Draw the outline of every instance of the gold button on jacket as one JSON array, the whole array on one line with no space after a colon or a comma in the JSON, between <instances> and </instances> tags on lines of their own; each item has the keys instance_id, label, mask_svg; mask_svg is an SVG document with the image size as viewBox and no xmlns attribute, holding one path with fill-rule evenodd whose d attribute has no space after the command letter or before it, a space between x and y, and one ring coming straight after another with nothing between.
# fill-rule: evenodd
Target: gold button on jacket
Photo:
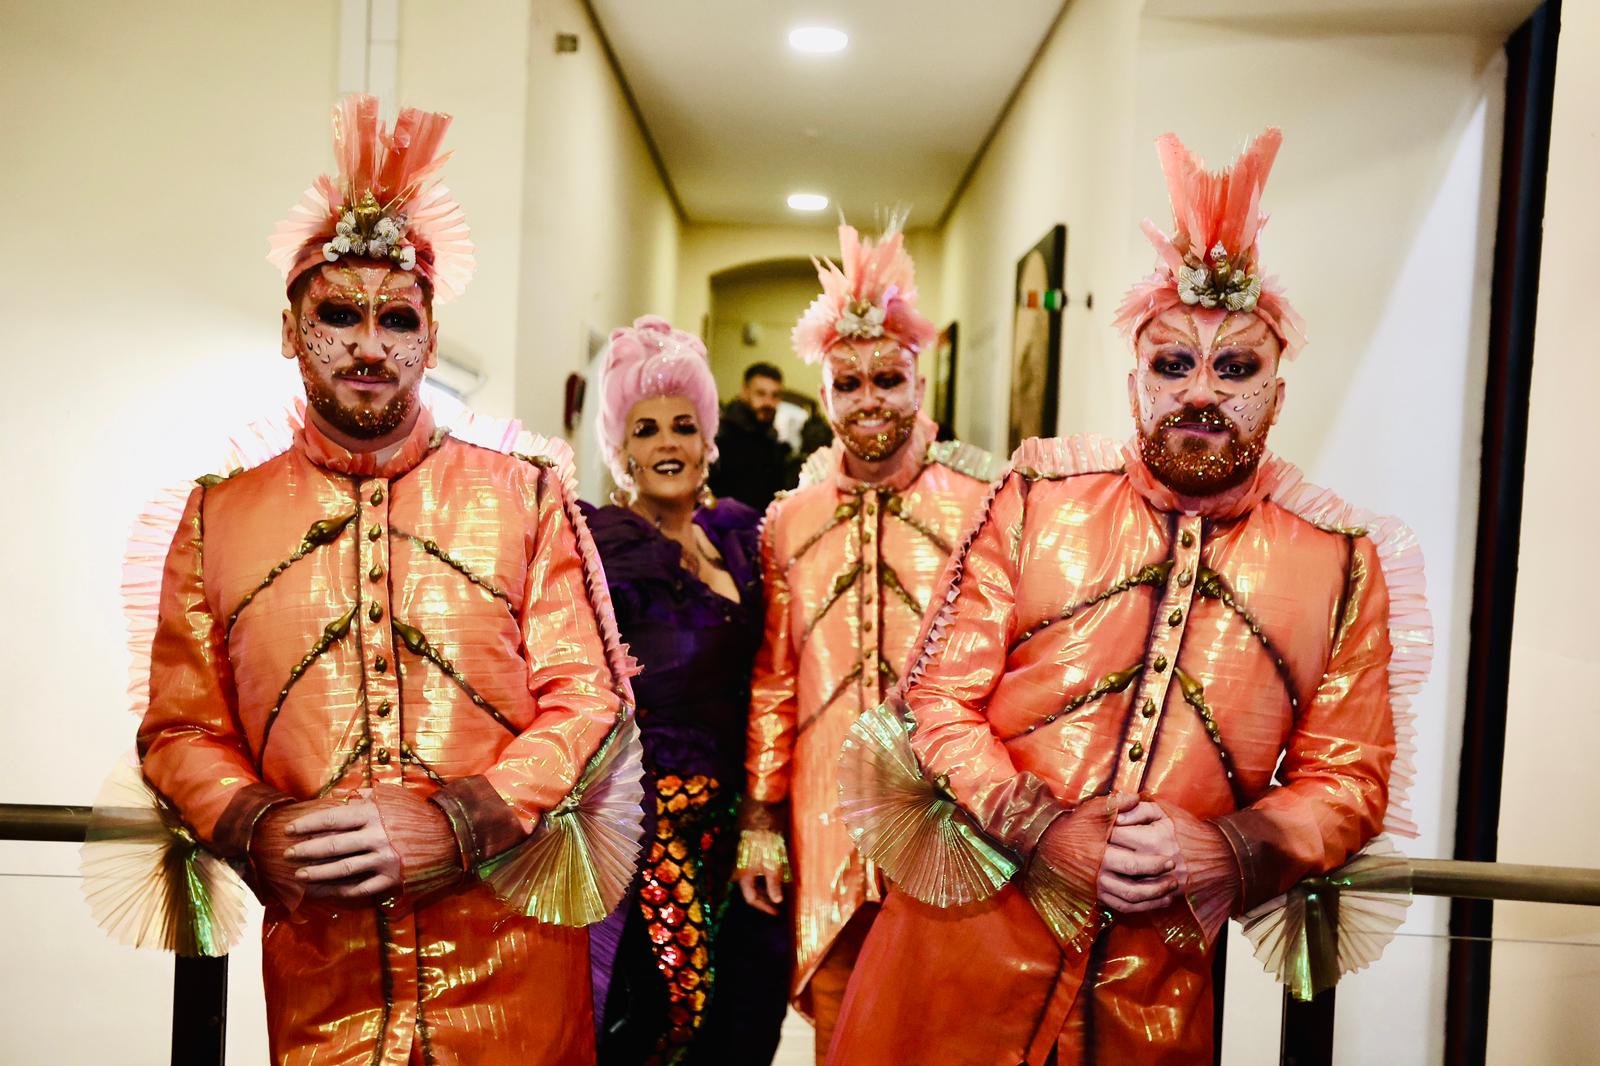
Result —
<instances>
[{"instance_id":1,"label":"gold button on jacket","mask_svg":"<svg viewBox=\"0 0 1600 1066\"><path fill-rule=\"evenodd\" d=\"M803 1010L807 983L837 934L864 900L880 898L876 872L858 855L838 814L838 755L850 727L863 710L879 704L905 670L940 571L998 472L985 452L953 442L931 443L925 430L905 446L923 449L927 458L897 484L866 485L844 477L838 444L814 457L808 468L813 481L773 504L767 513L761 542L767 587L766 636L754 669L747 763L749 795L763 804L790 803L797 953L794 993Z\"/></svg>"},{"instance_id":2,"label":"gold button on jacket","mask_svg":"<svg viewBox=\"0 0 1600 1066\"><path fill-rule=\"evenodd\" d=\"M343 451L307 426L283 454L225 480L209 479L191 495L167 560L152 659L149 704L139 735L144 773L210 848L242 859L252 824L271 805L386 783L447 799L482 860L519 842L565 797L632 697L602 630L611 608L586 533L553 466L471 445L435 431L428 413L387 463ZM586 932L516 915L475 875L455 888L419 904L331 906L308 900L292 915L277 901L267 903L263 955L273 1060L290 1063L409 1062L413 1042L424 1039L438 1061L509 1063L575 1061L593 1052ZM526 994L525 1008L507 1009L513 997Z\"/></svg>"},{"instance_id":3,"label":"gold button on jacket","mask_svg":"<svg viewBox=\"0 0 1600 1066\"><path fill-rule=\"evenodd\" d=\"M1132 451L1105 442L1065 439L1026 442L935 597L946 604L902 694L920 772L945 786L970 821L1019 858L1021 884L1040 872L1026 857L1048 825L1071 832L1099 809L1099 829L1072 840L1081 871L1057 871L1078 904L1076 929L1044 922L1015 882L962 909L941 910L894 891L877 918L833 1046L834 1062L914 1061L1079 1062L1092 1029L1095 1062L1211 1061L1210 950L1221 920L1280 894L1301 878L1339 866L1383 828L1407 829L1398 787L1408 780L1409 698L1426 676L1430 635L1416 540L1394 520L1359 514L1276 458L1267 457L1240 500L1217 513L1183 513ZM1093 885L1109 828L1104 797L1113 791L1142 794L1171 812L1188 869L1187 898L1157 912L1101 919Z\"/></svg>"}]
</instances>

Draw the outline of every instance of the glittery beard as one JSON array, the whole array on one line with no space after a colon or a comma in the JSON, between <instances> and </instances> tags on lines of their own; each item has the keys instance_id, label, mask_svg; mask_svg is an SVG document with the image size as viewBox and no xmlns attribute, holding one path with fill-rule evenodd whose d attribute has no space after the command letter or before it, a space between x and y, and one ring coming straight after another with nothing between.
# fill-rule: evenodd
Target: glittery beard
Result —
<instances>
[{"instance_id":1,"label":"glittery beard","mask_svg":"<svg viewBox=\"0 0 1600 1066\"><path fill-rule=\"evenodd\" d=\"M1265 431L1251 441L1241 441L1236 427L1214 405L1203 408L1186 407L1163 418L1152 432L1139 434L1140 456L1157 479L1181 495L1198 497L1216 494L1241 485L1254 473L1261 459L1266 436ZM1190 438L1179 440L1172 435L1171 428L1181 422L1197 423L1218 428L1226 433L1228 441L1218 450L1209 449L1203 441Z\"/></svg>"},{"instance_id":2,"label":"glittery beard","mask_svg":"<svg viewBox=\"0 0 1600 1066\"><path fill-rule=\"evenodd\" d=\"M328 424L352 438L367 439L381 437L392 432L405 422L417 403L421 385L420 378L413 389L397 393L379 408L364 404L353 407L345 406L337 397L331 386L325 385L312 369L306 354L302 352L300 359L303 381L309 403Z\"/></svg>"},{"instance_id":3,"label":"glittery beard","mask_svg":"<svg viewBox=\"0 0 1600 1066\"><path fill-rule=\"evenodd\" d=\"M916 411L903 414L892 412L858 412L847 417L842 424L835 425L835 431L847 450L861 460L869 462L879 462L893 455L910 438L916 423ZM888 426L878 432L862 433L855 428L857 422L867 417L877 418L886 414L892 419Z\"/></svg>"}]
</instances>

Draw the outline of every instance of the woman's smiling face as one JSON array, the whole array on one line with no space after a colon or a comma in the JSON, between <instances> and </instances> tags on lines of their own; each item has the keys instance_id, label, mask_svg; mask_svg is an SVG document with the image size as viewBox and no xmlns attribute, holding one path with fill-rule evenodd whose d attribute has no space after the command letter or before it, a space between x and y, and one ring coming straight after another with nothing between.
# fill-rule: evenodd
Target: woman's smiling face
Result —
<instances>
[{"instance_id":1,"label":"woman's smiling face","mask_svg":"<svg viewBox=\"0 0 1600 1066\"><path fill-rule=\"evenodd\" d=\"M679 502L696 496L704 480L707 445L693 403L684 396L663 396L642 400L634 404L627 416L627 434L623 447L626 464L641 499Z\"/></svg>"}]
</instances>

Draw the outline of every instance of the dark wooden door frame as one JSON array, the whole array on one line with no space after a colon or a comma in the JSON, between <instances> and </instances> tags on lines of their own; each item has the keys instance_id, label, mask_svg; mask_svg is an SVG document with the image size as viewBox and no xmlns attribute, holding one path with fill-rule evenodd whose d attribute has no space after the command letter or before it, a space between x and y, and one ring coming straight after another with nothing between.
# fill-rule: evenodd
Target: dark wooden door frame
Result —
<instances>
[{"instance_id":1,"label":"dark wooden door frame","mask_svg":"<svg viewBox=\"0 0 1600 1066\"><path fill-rule=\"evenodd\" d=\"M1560 9L1560 0L1549 0L1509 38L1504 138L1495 247L1467 684L1454 848L1456 860L1495 861L1497 854L1511 646L1521 526L1529 408ZM1447 1066L1482 1066L1486 1058L1493 903L1455 899L1452 904L1449 929L1452 939L1448 966L1445 1059Z\"/></svg>"}]
</instances>

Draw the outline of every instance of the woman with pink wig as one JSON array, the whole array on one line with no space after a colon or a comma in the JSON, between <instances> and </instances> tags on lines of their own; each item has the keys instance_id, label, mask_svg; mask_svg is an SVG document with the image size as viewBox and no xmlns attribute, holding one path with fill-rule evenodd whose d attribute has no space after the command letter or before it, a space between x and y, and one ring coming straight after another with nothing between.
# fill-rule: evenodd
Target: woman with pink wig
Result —
<instances>
[{"instance_id":1,"label":"woman with pink wig","mask_svg":"<svg viewBox=\"0 0 1600 1066\"><path fill-rule=\"evenodd\" d=\"M753 660L761 634L762 592L757 543L758 512L735 500L714 500L704 487L709 466L716 456L717 396L702 340L649 315L612 332L600 379L599 441L617 486L611 506L588 510L589 523L605 568L621 634L642 666L635 688L646 763L646 841L637 882L623 907L591 931L600 1063L770 1062L785 1009L788 947L785 922L754 910L728 890L737 839L735 824Z\"/></svg>"}]
</instances>

